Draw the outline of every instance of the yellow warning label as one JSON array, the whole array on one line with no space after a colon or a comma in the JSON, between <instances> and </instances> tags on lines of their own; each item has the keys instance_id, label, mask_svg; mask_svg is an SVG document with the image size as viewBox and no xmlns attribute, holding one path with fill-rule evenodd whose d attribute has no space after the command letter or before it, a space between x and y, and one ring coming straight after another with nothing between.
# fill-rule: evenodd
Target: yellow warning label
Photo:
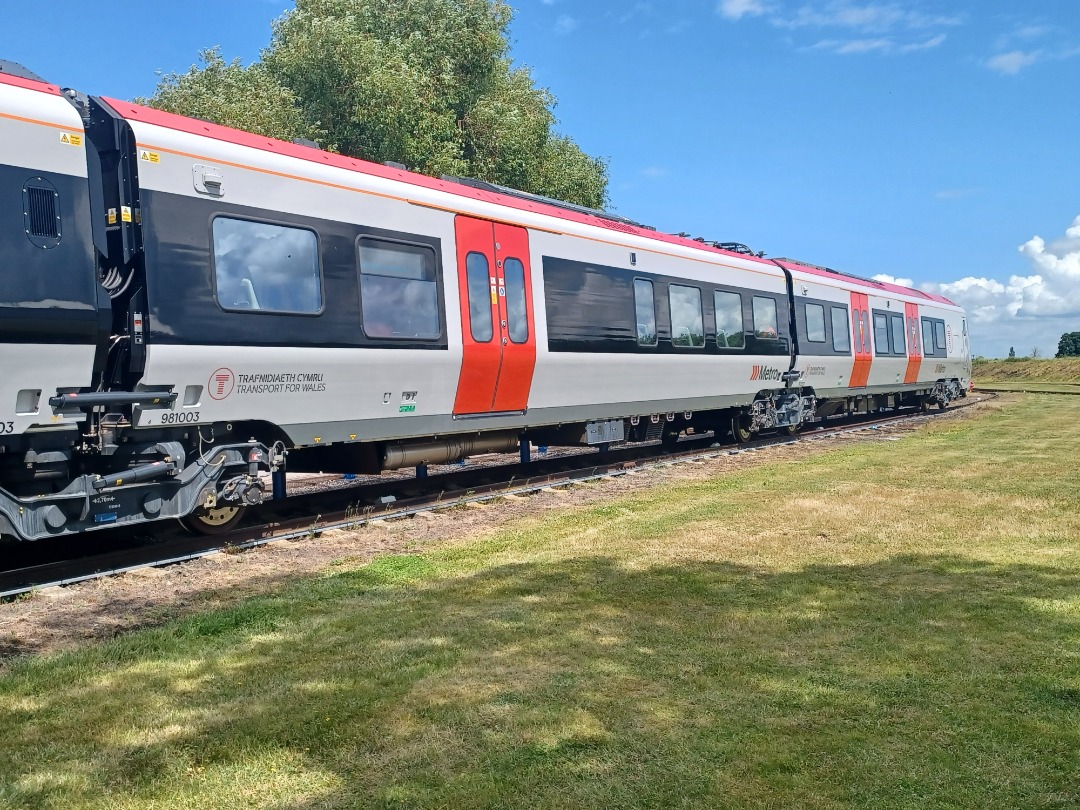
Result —
<instances>
[{"instance_id":1,"label":"yellow warning label","mask_svg":"<svg viewBox=\"0 0 1080 810\"><path fill-rule=\"evenodd\" d=\"M157 164L160 163L160 154L158 153L146 150L140 150L140 157L141 160Z\"/></svg>"},{"instance_id":2,"label":"yellow warning label","mask_svg":"<svg viewBox=\"0 0 1080 810\"><path fill-rule=\"evenodd\" d=\"M74 146L82 146L83 136L79 134L67 133L61 134L61 143L62 143Z\"/></svg>"},{"instance_id":3,"label":"yellow warning label","mask_svg":"<svg viewBox=\"0 0 1080 810\"><path fill-rule=\"evenodd\" d=\"M131 207L127 206L121 206L121 218L122 222L128 223L132 222L133 217Z\"/></svg>"},{"instance_id":4,"label":"yellow warning label","mask_svg":"<svg viewBox=\"0 0 1080 810\"><path fill-rule=\"evenodd\" d=\"M107 220L109 225L115 225L117 221L117 210L114 208L109 208L107 214Z\"/></svg>"}]
</instances>

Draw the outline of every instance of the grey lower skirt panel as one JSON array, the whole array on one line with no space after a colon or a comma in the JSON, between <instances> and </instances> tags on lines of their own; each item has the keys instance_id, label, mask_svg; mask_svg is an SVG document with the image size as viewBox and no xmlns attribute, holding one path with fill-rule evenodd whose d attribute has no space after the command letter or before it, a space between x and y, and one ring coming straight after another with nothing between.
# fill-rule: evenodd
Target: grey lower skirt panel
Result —
<instances>
[{"instance_id":1,"label":"grey lower skirt panel","mask_svg":"<svg viewBox=\"0 0 1080 810\"><path fill-rule=\"evenodd\" d=\"M526 429L666 413L700 412L747 406L755 399L754 393L704 397L652 400L541 408L535 408L522 412L455 417L450 414L407 416L352 421L303 423L280 426L298 447L353 441L393 441L489 431L521 431ZM823 389L815 393L820 398L834 398L928 391L933 387L925 383L907 385L875 386L859 389Z\"/></svg>"}]
</instances>

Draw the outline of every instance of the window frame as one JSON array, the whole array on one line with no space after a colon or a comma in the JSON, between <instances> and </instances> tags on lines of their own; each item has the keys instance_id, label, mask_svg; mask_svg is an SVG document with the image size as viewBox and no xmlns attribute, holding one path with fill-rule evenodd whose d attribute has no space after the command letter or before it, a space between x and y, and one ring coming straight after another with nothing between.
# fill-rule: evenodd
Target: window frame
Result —
<instances>
[{"instance_id":1,"label":"window frame","mask_svg":"<svg viewBox=\"0 0 1080 810\"><path fill-rule=\"evenodd\" d=\"M318 317L326 312L325 271L322 263L320 234L314 227L283 222L277 220L219 212L211 216L209 224L209 246L212 294L214 302L221 312L233 314L289 316L313 318ZM315 311L305 311L258 308L238 308L225 306L221 301L218 280L218 255L215 244L214 225L218 220L229 220L309 232L315 237L315 248L314 252L319 288L319 309Z\"/></svg>"},{"instance_id":2,"label":"window frame","mask_svg":"<svg viewBox=\"0 0 1080 810\"><path fill-rule=\"evenodd\" d=\"M354 239L354 263L357 285L361 331L366 339L372 341L379 341L435 343L443 340L445 327L442 312L440 261L439 251L432 245L427 243L366 233L360 233ZM423 281L434 285L435 299L435 315L437 330L435 336L391 335L372 335L367 332L364 305L363 277L367 275L372 277L391 278L408 281ZM431 266L432 279L406 279L400 276L392 276L376 273L364 273L360 257L361 244L364 240L408 247L429 252L433 260Z\"/></svg>"},{"instance_id":3,"label":"window frame","mask_svg":"<svg viewBox=\"0 0 1080 810\"><path fill-rule=\"evenodd\" d=\"M702 288L695 285L669 282L667 288L669 305L668 309L672 348L679 349L705 349L707 342L703 304ZM672 307L673 298L672 293L675 288L695 291L697 298L697 308L699 319L701 340L700 344L694 345L692 341L694 337L693 333L688 333L692 343L683 345L676 342L674 313Z\"/></svg>"},{"instance_id":4,"label":"window frame","mask_svg":"<svg viewBox=\"0 0 1080 810\"><path fill-rule=\"evenodd\" d=\"M941 353L942 358L948 356L947 334L946 325L944 319L936 319L934 327L935 335L935 346ZM938 330L940 329L941 343L938 342Z\"/></svg>"},{"instance_id":5,"label":"window frame","mask_svg":"<svg viewBox=\"0 0 1080 810\"><path fill-rule=\"evenodd\" d=\"M948 356L948 350L947 345L938 345L937 340L937 330L940 325L943 338L945 335L945 323L944 319L930 316L920 316L921 321L920 326L923 331L923 357L943 358ZM929 328L930 332L930 340L927 340L926 330Z\"/></svg>"},{"instance_id":6,"label":"window frame","mask_svg":"<svg viewBox=\"0 0 1080 810\"><path fill-rule=\"evenodd\" d=\"M874 338L873 343L876 356L887 356L891 355L891 350L889 342L889 325L887 313L874 311L871 314L873 325L873 330ZM879 333L878 319L881 318L883 332ZM880 334L884 335L884 347L881 346Z\"/></svg>"},{"instance_id":7,"label":"window frame","mask_svg":"<svg viewBox=\"0 0 1080 810\"><path fill-rule=\"evenodd\" d=\"M851 321L848 306L831 304L829 307L830 312L829 314L832 330L832 349L835 354L849 356L852 354L852 346ZM840 313L841 317L840 324L842 324L845 338L845 343L842 349L837 347L837 336L838 332L837 327L838 323L836 313Z\"/></svg>"},{"instance_id":8,"label":"window frame","mask_svg":"<svg viewBox=\"0 0 1080 810\"><path fill-rule=\"evenodd\" d=\"M714 337L717 349L742 352L746 350L746 321L744 309L743 293L741 291L726 289L713 289ZM717 299L718 295L733 296L737 299L740 327L739 335L741 340L740 346L733 346L726 342L724 346L719 343L720 329L717 314L719 310L717 306ZM728 342L733 334L725 333Z\"/></svg>"},{"instance_id":9,"label":"window frame","mask_svg":"<svg viewBox=\"0 0 1080 810\"><path fill-rule=\"evenodd\" d=\"M466 253L466 288L468 312L469 335L475 344L486 345L494 341L495 319L492 309L493 306L490 299L490 282L491 264L486 254L480 251L471 250ZM475 321L473 314L472 286L469 278L471 270L469 266L469 260L473 255L478 256L484 260L486 267L483 278L484 282L483 286L485 309L487 313L487 325L490 335L485 339L477 338L475 332Z\"/></svg>"},{"instance_id":10,"label":"window frame","mask_svg":"<svg viewBox=\"0 0 1080 810\"><path fill-rule=\"evenodd\" d=\"M529 318L527 274L523 260L515 256L511 256L503 259L503 283L505 294L504 300L507 317L507 324L506 328L509 341L515 345L527 345L531 337L531 326ZM509 275L508 271L511 262L516 262L521 269L521 285L522 323L525 328L525 335L521 341L514 338L514 324L511 319Z\"/></svg>"},{"instance_id":11,"label":"window frame","mask_svg":"<svg viewBox=\"0 0 1080 810\"><path fill-rule=\"evenodd\" d=\"M822 344L827 344L828 334L826 326L825 311L825 306L820 303L803 301L803 317L807 341L811 343ZM821 339L812 338L810 332L810 308L813 307L820 311L821 322L820 320Z\"/></svg>"},{"instance_id":12,"label":"window frame","mask_svg":"<svg viewBox=\"0 0 1080 810\"><path fill-rule=\"evenodd\" d=\"M906 341L906 321L903 315L896 313L890 313L889 318L889 332L890 348L893 355L899 357L908 357ZM901 345L898 349L896 345L897 329L897 323L899 323L899 336Z\"/></svg>"},{"instance_id":13,"label":"window frame","mask_svg":"<svg viewBox=\"0 0 1080 810\"><path fill-rule=\"evenodd\" d=\"M756 340L760 340L779 341L781 324L779 318L779 308L775 297L767 295L752 294L751 308L752 330L754 336ZM774 335L763 335L758 328L757 317L757 309L756 304L759 300L767 302L772 306L773 311Z\"/></svg>"},{"instance_id":14,"label":"window frame","mask_svg":"<svg viewBox=\"0 0 1080 810\"><path fill-rule=\"evenodd\" d=\"M659 327L657 315L655 283L652 279L641 277L634 277L632 282L634 313L635 335L638 347L653 349L659 346ZM638 314L639 302L638 297L639 283L648 285L651 307L653 334L652 343L643 343L638 328L642 324L638 323Z\"/></svg>"}]
</instances>

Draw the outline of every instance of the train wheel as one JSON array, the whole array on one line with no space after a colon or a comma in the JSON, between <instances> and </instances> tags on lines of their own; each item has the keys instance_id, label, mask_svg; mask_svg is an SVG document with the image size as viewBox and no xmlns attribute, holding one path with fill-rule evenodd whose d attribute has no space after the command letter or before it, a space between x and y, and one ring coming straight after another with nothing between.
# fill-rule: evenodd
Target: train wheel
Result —
<instances>
[{"instance_id":1,"label":"train wheel","mask_svg":"<svg viewBox=\"0 0 1080 810\"><path fill-rule=\"evenodd\" d=\"M781 428L781 434L790 437L794 437L799 432L800 426L798 425L788 425Z\"/></svg>"},{"instance_id":2,"label":"train wheel","mask_svg":"<svg viewBox=\"0 0 1080 810\"><path fill-rule=\"evenodd\" d=\"M736 414L731 421L731 430L734 440L738 443L744 443L749 441L752 436L751 425L752 423L749 414Z\"/></svg>"},{"instance_id":3,"label":"train wheel","mask_svg":"<svg viewBox=\"0 0 1080 810\"><path fill-rule=\"evenodd\" d=\"M229 505L212 508L201 506L185 517L180 519L181 524L192 533L206 535L223 533L235 527L243 517L246 510L245 506Z\"/></svg>"}]
</instances>

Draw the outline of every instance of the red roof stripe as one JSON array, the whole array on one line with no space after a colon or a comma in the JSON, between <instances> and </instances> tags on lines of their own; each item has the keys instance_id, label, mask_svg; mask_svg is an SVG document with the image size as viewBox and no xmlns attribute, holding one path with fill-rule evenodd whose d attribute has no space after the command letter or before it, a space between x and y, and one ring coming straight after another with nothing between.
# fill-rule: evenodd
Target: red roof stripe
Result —
<instances>
[{"instance_id":1,"label":"red roof stripe","mask_svg":"<svg viewBox=\"0 0 1080 810\"><path fill-rule=\"evenodd\" d=\"M61 88L56 85L15 76L4 72L0 72L0 83L32 90L54 95L61 95Z\"/></svg>"},{"instance_id":2,"label":"red roof stripe","mask_svg":"<svg viewBox=\"0 0 1080 810\"><path fill-rule=\"evenodd\" d=\"M449 193L461 197L500 205L518 210L532 212L671 244L688 247L722 255L735 255L683 237L667 234L508 195L493 193L409 171L395 169L387 166L258 135L110 98L102 99L124 118L195 135L343 169L407 183L415 186ZM744 259L763 261L755 257L739 256Z\"/></svg>"},{"instance_id":3,"label":"red roof stripe","mask_svg":"<svg viewBox=\"0 0 1080 810\"><path fill-rule=\"evenodd\" d=\"M490 192L412 172L251 133L110 98L103 98L118 114L127 119L178 131L377 177L407 183L418 187L449 193L460 197L497 204L508 208L535 213L673 245L677 245L723 256L736 256L742 260L771 264L770 260L727 251L687 238L634 226L542 203ZM793 264L799 271L843 279L846 283L925 297L951 304L947 299L898 286L864 281L854 277L830 274L797 264Z\"/></svg>"}]
</instances>

